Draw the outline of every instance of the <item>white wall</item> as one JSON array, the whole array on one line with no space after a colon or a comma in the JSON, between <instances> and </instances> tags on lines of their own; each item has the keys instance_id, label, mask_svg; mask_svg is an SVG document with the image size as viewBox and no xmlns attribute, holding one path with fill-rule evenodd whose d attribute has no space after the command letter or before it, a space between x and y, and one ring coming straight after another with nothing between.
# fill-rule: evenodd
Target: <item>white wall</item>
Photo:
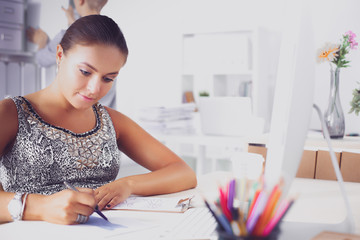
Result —
<instances>
[{"instance_id":1,"label":"white wall","mask_svg":"<svg viewBox=\"0 0 360 240\"><path fill-rule=\"evenodd\" d=\"M182 67L182 33L210 32L247 29L262 23L258 22L264 18L268 19L267 26L277 28L279 22L275 17L280 10L278 1L262 1L254 2L233 0L217 1L211 1L199 0L195 1L183 0L158 0L148 1L136 0L122 1L110 0L103 12L114 18L122 28L128 41L130 50L129 60L121 76L118 89L121 96L118 105L122 111L135 116L137 107L144 104L175 104L181 102L181 84L180 80ZM257 10L259 3L264 6L261 10ZM272 11L267 11L270 7Z\"/></svg>"},{"instance_id":2,"label":"white wall","mask_svg":"<svg viewBox=\"0 0 360 240\"><path fill-rule=\"evenodd\" d=\"M117 91L118 106L121 111L135 118L137 114L137 108L144 105L165 104L175 104L181 102L180 81L182 58L182 47L181 37L183 33L201 31L222 31L252 25L263 26L271 30L281 30L281 18L283 14L283 0L169 0L109 0L102 13L112 17L119 25L123 31L128 42L130 53L128 61L118 78ZM357 12L360 6L360 2L356 0L315 0L313 4L314 39L316 47L321 47L326 41L339 42L342 34L349 30L355 31L360 38L360 18ZM360 119L354 115L347 114L352 96L352 89L358 86L356 81L360 81L360 50L350 52L351 68L341 70L341 78L340 95L346 118L346 132L360 131ZM60 8L61 4L65 4L63 0L33 0L29 2L41 2L41 9L40 26L53 37L60 27L66 27L66 19ZM325 111L328 99L329 85L329 66L325 64L317 65L316 74L315 102ZM312 122L312 127L319 127L318 121L315 117ZM271 62L270 66L277 66Z\"/></svg>"},{"instance_id":3,"label":"white wall","mask_svg":"<svg viewBox=\"0 0 360 240\"><path fill-rule=\"evenodd\" d=\"M28 14L27 18L28 24L35 28L39 27L43 29L47 33L50 38L54 37L61 29L67 29L67 22L66 17L64 13L61 8L62 6L67 7L68 5L68 0L27 0L28 5Z\"/></svg>"},{"instance_id":4,"label":"white wall","mask_svg":"<svg viewBox=\"0 0 360 240\"><path fill-rule=\"evenodd\" d=\"M327 42L340 43L340 40L343 34L349 30L353 30L358 36L356 41L360 41L360 17L356 10L360 8L360 2L356 0L344 0L346 1L334 0L327 1L325 0L318 1L314 1L314 19L315 41L316 46L321 47ZM352 90L360 85L356 84L360 81L360 49L357 49L348 55L351 67L340 70L340 96L345 116L345 129L346 133L353 132L360 132L360 117L353 114L348 114L350 107L349 103L352 98ZM315 103L319 105L324 113L327 107L330 85L330 68L328 64L324 63L317 66L316 76ZM319 121L315 118L313 113L313 127L319 126Z\"/></svg>"},{"instance_id":5,"label":"white wall","mask_svg":"<svg viewBox=\"0 0 360 240\"><path fill-rule=\"evenodd\" d=\"M195 0L190 1L181 0L177 1L161 0L148 1L140 0L134 0L122 1L110 0L104 12L114 18L122 27L127 37L132 55L123 76L123 83L118 85L121 93L120 105L125 112L134 110L137 104L150 103L163 103L164 98L168 102L180 101L179 90L180 61L181 55L180 35L185 32L202 31L213 31L240 28L249 24L264 26L272 30L279 30L283 13L283 1L233 1L229 0L217 1ZM358 0L318 0L312 1L313 7L314 36L315 46L320 49L327 40L338 44L342 34L349 30L355 31L360 38L360 18L356 12L360 5ZM341 70L341 85L340 93L346 121L346 132L360 132L360 118L352 114L347 114L350 108L349 103L352 98L352 89L358 86L356 81L360 81L360 50L350 52L351 68ZM317 65L315 84L316 88L314 100L324 112L327 106L329 87L329 68L328 64ZM319 122L316 116L313 116L311 128L320 128ZM159 96L158 100L154 96Z\"/></svg>"}]
</instances>

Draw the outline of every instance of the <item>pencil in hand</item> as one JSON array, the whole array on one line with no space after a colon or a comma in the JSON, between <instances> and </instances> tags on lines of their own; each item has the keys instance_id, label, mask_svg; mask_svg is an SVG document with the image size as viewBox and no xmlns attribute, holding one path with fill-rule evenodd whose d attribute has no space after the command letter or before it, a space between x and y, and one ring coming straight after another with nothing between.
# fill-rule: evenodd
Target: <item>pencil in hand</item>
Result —
<instances>
[{"instance_id":1,"label":"pencil in hand","mask_svg":"<svg viewBox=\"0 0 360 240\"><path fill-rule=\"evenodd\" d=\"M99 210L98 205L96 205L94 209L95 212L104 219L104 220L109 221L105 215ZM69 189L79 192L75 187L68 182L66 181L64 181L64 185Z\"/></svg>"}]
</instances>

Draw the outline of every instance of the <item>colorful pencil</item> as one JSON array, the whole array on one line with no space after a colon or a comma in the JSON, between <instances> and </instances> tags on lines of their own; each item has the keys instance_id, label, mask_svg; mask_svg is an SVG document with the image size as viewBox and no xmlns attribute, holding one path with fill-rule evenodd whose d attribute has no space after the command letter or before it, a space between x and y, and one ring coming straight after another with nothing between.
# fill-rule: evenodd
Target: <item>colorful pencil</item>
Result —
<instances>
[{"instance_id":1,"label":"colorful pencil","mask_svg":"<svg viewBox=\"0 0 360 240\"><path fill-rule=\"evenodd\" d=\"M206 199L204 199L205 204L217 222L219 227L226 232L230 234L232 234L232 232L230 228L228 223L225 221L223 220L227 220L223 218L219 215L221 214L216 213L216 210L210 205Z\"/></svg>"},{"instance_id":2,"label":"colorful pencil","mask_svg":"<svg viewBox=\"0 0 360 240\"><path fill-rule=\"evenodd\" d=\"M246 219L250 219L249 218L252 213L254 206L257 201L257 197L258 198L261 191L261 189L260 189L256 190L256 191L253 198L252 199L250 207L249 205L248 218Z\"/></svg>"},{"instance_id":3,"label":"colorful pencil","mask_svg":"<svg viewBox=\"0 0 360 240\"><path fill-rule=\"evenodd\" d=\"M295 200L287 201L289 200L284 200L280 205L278 210L274 216L270 221L269 223L265 228L263 232L263 236L268 236L275 227L279 225L281 221L284 217L292 205L294 201Z\"/></svg>"},{"instance_id":4,"label":"colorful pencil","mask_svg":"<svg viewBox=\"0 0 360 240\"><path fill-rule=\"evenodd\" d=\"M224 215L225 215L229 222L231 222L232 219L231 214L227 207L227 195L224 193L222 188L220 186L219 190L220 196L220 203L221 209Z\"/></svg>"},{"instance_id":5,"label":"colorful pencil","mask_svg":"<svg viewBox=\"0 0 360 240\"><path fill-rule=\"evenodd\" d=\"M246 226L248 233L252 233L261 213L262 213L267 201L267 192L266 194L265 190L262 190L259 195L255 203L251 213L247 221Z\"/></svg>"},{"instance_id":6,"label":"colorful pencil","mask_svg":"<svg viewBox=\"0 0 360 240\"><path fill-rule=\"evenodd\" d=\"M273 188L263 212L262 213L256 225L254 230L254 234L260 236L264 230L265 227L271 217L274 206L276 204L280 193L278 184L277 186L276 184Z\"/></svg>"},{"instance_id":7,"label":"colorful pencil","mask_svg":"<svg viewBox=\"0 0 360 240\"><path fill-rule=\"evenodd\" d=\"M264 183L259 182L248 184L251 182L240 180L238 185L235 179L231 179L225 187L219 186L219 196L217 201L213 203L210 203L204 199L206 206L207 206L217 222L221 231L223 231L232 236L254 236L265 237L269 235L273 230L278 228L287 212L293 204L294 200L288 200L284 199L280 201L282 193L281 188L282 184L280 183L274 186L271 192L264 189ZM247 203L245 207L243 206Z\"/></svg>"}]
</instances>

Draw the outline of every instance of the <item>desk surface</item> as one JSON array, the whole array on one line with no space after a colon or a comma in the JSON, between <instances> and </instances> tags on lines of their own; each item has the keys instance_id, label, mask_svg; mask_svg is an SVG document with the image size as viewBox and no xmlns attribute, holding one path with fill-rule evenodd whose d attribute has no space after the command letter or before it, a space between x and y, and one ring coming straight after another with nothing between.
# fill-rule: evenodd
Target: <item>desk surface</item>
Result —
<instances>
[{"instance_id":1,"label":"desk surface","mask_svg":"<svg viewBox=\"0 0 360 240\"><path fill-rule=\"evenodd\" d=\"M181 213L158 213L127 211L117 211L107 211L106 214L109 218L124 222L130 226L137 225L139 228L133 228L133 232L119 231L100 231L100 228L95 228L96 231L83 225L66 226L50 224L43 222L34 222L26 221L14 223L9 223L0 225L1 239L58 239L75 239L82 236L88 239L102 239L110 237L115 237L118 239L139 239L144 236L148 239L153 239L150 236L156 232L165 225L179 217ZM338 185L337 181L332 181L308 179L295 179L289 193L291 196L298 195L298 199L290 210L285 219L285 223L287 222L326 223L333 231L332 225L342 221L345 216L345 209ZM193 202L196 208L204 205L201 196L202 194L211 199L217 197L217 184L224 184L231 178L230 174L226 172L216 172L199 177L199 183L197 188L177 193L164 195L164 197L183 196L195 195ZM355 221L355 233L360 235L360 183L354 183L346 182L345 186L349 199ZM282 240L286 234L291 236L291 239L311 239L317 233L308 233L302 229L301 224L297 224L295 231L288 232L284 224L280 238ZM318 227L317 232L324 230L323 227Z\"/></svg>"},{"instance_id":2,"label":"desk surface","mask_svg":"<svg viewBox=\"0 0 360 240\"><path fill-rule=\"evenodd\" d=\"M168 142L187 143L200 145L215 146L234 146L239 147L237 146L247 145L253 138L238 136L219 136L215 135L193 134L179 134L181 135L175 134L153 134L154 137L161 141Z\"/></svg>"},{"instance_id":3,"label":"desk surface","mask_svg":"<svg viewBox=\"0 0 360 240\"><path fill-rule=\"evenodd\" d=\"M331 142L333 149L334 147L334 151L347 151L351 152L360 153L360 137L346 136L342 139L331 139ZM326 141L324 138L322 133L320 132L309 131L304 145L304 148L308 150L328 150L328 146ZM269 138L269 134L263 134L262 136L249 139L248 138L249 143L254 143L267 145Z\"/></svg>"},{"instance_id":4,"label":"desk surface","mask_svg":"<svg viewBox=\"0 0 360 240\"><path fill-rule=\"evenodd\" d=\"M246 145L249 143L263 144L266 145L268 141L269 137L269 132L261 135L255 136L221 136L198 134L180 135L176 135L156 134L153 136L161 141L170 142L188 143L195 144L207 145L224 146L239 146ZM353 152L360 153L360 137L345 136L343 139L332 139L331 142L333 147L335 151L344 151L342 150ZM304 147L307 149L315 149L317 150L328 149L328 145L323 136L320 132L309 131Z\"/></svg>"}]
</instances>

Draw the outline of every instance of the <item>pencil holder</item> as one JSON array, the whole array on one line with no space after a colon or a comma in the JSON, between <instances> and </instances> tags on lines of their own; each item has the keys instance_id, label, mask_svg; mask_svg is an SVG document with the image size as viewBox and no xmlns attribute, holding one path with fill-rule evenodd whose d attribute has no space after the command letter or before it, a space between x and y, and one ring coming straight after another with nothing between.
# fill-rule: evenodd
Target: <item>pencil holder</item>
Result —
<instances>
[{"instance_id":1,"label":"pencil holder","mask_svg":"<svg viewBox=\"0 0 360 240\"><path fill-rule=\"evenodd\" d=\"M221 229L217 228L218 238L220 240L277 240L280 235L280 229L278 228L273 229L273 231L267 236L266 237L262 236L235 236L227 233Z\"/></svg>"}]
</instances>

